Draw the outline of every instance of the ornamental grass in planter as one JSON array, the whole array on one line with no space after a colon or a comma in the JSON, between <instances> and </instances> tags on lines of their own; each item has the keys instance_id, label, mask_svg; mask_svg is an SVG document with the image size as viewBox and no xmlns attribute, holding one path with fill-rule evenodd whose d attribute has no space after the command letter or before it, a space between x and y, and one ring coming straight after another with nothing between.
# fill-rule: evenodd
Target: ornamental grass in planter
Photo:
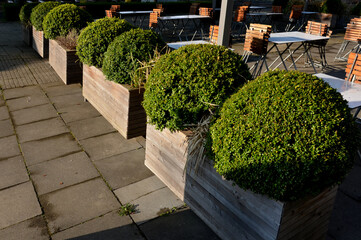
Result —
<instances>
[{"instance_id":1,"label":"ornamental grass in planter","mask_svg":"<svg viewBox=\"0 0 361 240\"><path fill-rule=\"evenodd\" d=\"M202 122L198 124L198 130L210 124L209 132L203 129L202 135L207 135L206 147L209 156L204 159L204 153L188 154L195 148L189 145L189 136L199 133L181 131L157 130L163 128L164 124L158 125L158 120L154 121L155 126L147 125L146 165L199 215L222 239L321 239L325 237L337 187L352 166L359 136L346 103L341 95L320 79L308 74L297 72L273 71L247 83L222 104L219 111L210 123ZM196 171L188 168L187 161L206 160ZM163 110L159 106L151 111L161 114ZM146 89L145 101L149 100ZM204 137L199 140L205 142ZM147 113L149 108L145 106Z\"/></svg>"},{"instance_id":2,"label":"ornamental grass in planter","mask_svg":"<svg viewBox=\"0 0 361 240\"><path fill-rule=\"evenodd\" d=\"M64 4L52 9L45 17L43 23L44 34L45 38L49 39L49 63L61 78L65 84L78 83L82 83L82 71L81 64L75 50L78 33L82 28L86 27L88 23L92 22L93 20L89 13L73 4Z\"/></svg>"},{"instance_id":3,"label":"ornamental grass in planter","mask_svg":"<svg viewBox=\"0 0 361 240\"><path fill-rule=\"evenodd\" d=\"M49 11L55 7L60 5L60 3L51 1L50 2L46 2L40 3L32 9L30 17L30 19L32 26L32 30L33 38L32 45L33 47L39 55L43 58L47 58L49 54L49 43L48 39L45 39L43 32L43 25L42 25L44 18L47 14Z\"/></svg>"},{"instance_id":4,"label":"ornamental grass in planter","mask_svg":"<svg viewBox=\"0 0 361 240\"><path fill-rule=\"evenodd\" d=\"M30 20L30 15L33 8L39 4L37 3L25 3L27 4L23 5L21 9L20 8L19 18L22 24L23 36L23 40L27 46L32 46L32 26Z\"/></svg>"}]
</instances>

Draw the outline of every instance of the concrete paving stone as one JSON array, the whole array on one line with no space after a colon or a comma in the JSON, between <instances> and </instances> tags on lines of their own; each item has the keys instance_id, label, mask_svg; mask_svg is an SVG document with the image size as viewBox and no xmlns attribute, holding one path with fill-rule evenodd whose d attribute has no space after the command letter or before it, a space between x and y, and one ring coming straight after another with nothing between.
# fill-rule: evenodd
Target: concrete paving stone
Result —
<instances>
[{"instance_id":1,"label":"concrete paving stone","mask_svg":"<svg viewBox=\"0 0 361 240\"><path fill-rule=\"evenodd\" d=\"M39 95L35 95L17 98L7 100L7 104L9 108L10 111L14 111L22 109L50 103L48 98L44 95L46 94L37 94Z\"/></svg>"},{"instance_id":2,"label":"concrete paving stone","mask_svg":"<svg viewBox=\"0 0 361 240\"><path fill-rule=\"evenodd\" d=\"M78 92L73 94L57 96L49 98L57 109L60 108L68 106L80 104L84 103L84 98L81 91Z\"/></svg>"},{"instance_id":3,"label":"concrete paving stone","mask_svg":"<svg viewBox=\"0 0 361 240\"><path fill-rule=\"evenodd\" d=\"M134 139L127 140L118 133L110 133L108 134L79 141L80 143L93 161L99 160L105 158L120 154L126 152L140 148L142 146Z\"/></svg>"},{"instance_id":4,"label":"concrete paving stone","mask_svg":"<svg viewBox=\"0 0 361 240\"><path fill-rule=\"evenodd\" d=\"M361 235L361 205L359 201L356 201L339 191L336 198L334 207L330 221L329 226L328 234L334 239L341 240L352 240L359 239Z\"/></svg>"},{"instance_id":5,"label":"concrete paving stone","mask_svg":"<svg viewBox=\"0 0 361 240\"><path fill-rule=\"evenodd\" d=\"M3 97L1 93L0 95L0 107L5 105L5 102Z\"/></svg>"},{"instance_id":6,"label":"concrete paving stone","mask_svg":"<svg viewBox=\"0 0 361 240\"><path fill-rule=\"evenodd\" d=\"M59 158L41 163L35 165L29 166L29 170L38 194L41 195L47 193L70 186L99 176L98 172L92 164L90 160L84 152L77 152L79 153L72 154L65 157Z\"/></svg>"},{"instance_id":7,"label":"concrete paving stone","mask_svg":"<svg viewBox=\"0 0 361 240\"><path fill-rule=\"evenodd\" d=\"M0 109L0 120L2 120L9 119L10 117L8 110L9 109L5 106L1 106Z\"/></svg>"},{"instance_id":8,"label":"concrete paving stone","mask_svg":"<svg viewBox=\"0 0 361 240\"><path fill-rule=\"evenodd\" d=\"M180 199L176 197L172 191L167 188L162 188L142 197L130 202L130 203L136 205L138 212L132 215L133 220L138 224L141 224L145 222L153 219L164 213L165 210L171 209L174 207L178 208L183 206L184 204Z\"/></svg>"},{"instance_id":9,"label":"concrete paving stone","mask_svg":"<svg viewBox=\"0 0 361 240\"><path fill-rule=\"evenodd\" d=\"M7 120L0 120L0 138L3 137L9 136L15 134L14 131L12 123L10 119L5 119Z\"/></svg>"},{"instance_id":10,"label":"concrete paving stone","mask_svg":"<svg viewBox=\"0 0 361 240\"><path fill-rule=\"evenodd\" d=\"M65 188L48 194L42 195L39 198L44 210L50 231L52 233L58 232L86 221L100 216L112 211L120 208L120 205L112 193L101 178L97 178L83 183Z\"/></svg>"},{"instance_id":11,"label":"concrete paving stone","mask_svg":"<svg viewBox=\"0 0 361 240\"><path fill-rule=\"evenodd\" d=\"M0 189L6 188L17 184L25 182L29 180L28 174L22 157L21 156L17 156L15 157L3 160L0 160Z\"/></svg>"},{"instance_id":12,"label":"concrete paving stone","mask_svg":"<svg viewBox=\"0 0 361 240\"><path fill-rule=\"evenodd\" d=\"M150 193L165 187L167 186L155 176L150 177L135 183L125 186L114 191L114 192L123 205L124 204L125 204L135 200Z\"/></svg>"},{"instance_id":13,"label":"concrete paving stone","mask_svg":"<svg viewBox=\"0 0 361 240\"><path fill-rule=\"evenodd\" d=\"M34 217L42 214L42 213L36 194L32 185L30 181L25 183L9 188L0 191L0 229L5 228L12 225L17 223Z\"/></svg>"},{"instance_id":14,"label":"concrete paving stone","mask_svg":"<svg viewBox=\"0 0 361 240\"><path fill-rule=\"evenodd\" d=\"M153 176L153 174L144 164L145 156L145 152L143 148L134 150L108 158L99 160L94 162L98 169L106 180L112 189L117 189L142 180L147 178Z\"/></svg>"},{"instance_id":15,"label":"concrete paving stone","mask_svg":"<svg viewBox=\"0 0 361 240\"><path fill-rule=\"evenodd\" d=\"M340 186L340 190L346 194L347 195L353 198L358 201L361 201L361 191L360 187L361 179L361 167L358 165L354 165L352 169L348 175L346 177Z\"/></svg>"},{"instance_id":16,"label":"concrete paving stone","mask_svg":"<svg viewBox=\"0 0 361 240\"><path fill-rule=\"evenodd\" d=\"M57 112L51 104L45 104L47 105L43 105L29 108L15 111L11 112L11 115L15 125L21 125L25 124L39 121L48 119L55 118L58 116Z\"/></svg>"},{"instance_id":17,"label":"concrete paving stone","mask_svg":"<svg viewBox=\"0 0 361 240\"><path fill-rule=\"evenodd\" d=\"M12 89L8 89L3 91L4 96L7 100L15 98L31 96L38 95L42 95L44 94L42 90L39 86L27 86L27 87Z\"/></svg>"},{"instance_id":18,"label":"concrete paving stone","mask_svg":"<svg viewBox=\"0 0 361 240\"><path fill-rule=\"evenodd\" d=\"M20 155L20 152L17 140L15 135L10 136L1 138L0 139L0 159L3 159Z\"/></svg>"},{"instance_id":19,"label":"concrete paving stone","mask_svg":"<svg viewBox=\"0 0 361 240\"><path fill-rule=\"evenodd\" d=\"M19 142L22 143L29 141L36 140L49 137L58 135L69 131L62 120L58 117L59 118L55 118L51 119L23 125L19 126L16 127L16 131L18 135L19 139Z\"/></svg>"},{"instance_id":20,"label":"concrete paving stone","mask_svg":"<svg viewBox=\"0 0 361 240\"><path fill-rule=\"evenodd\" d=\"M220 239L205 223L188 208L187 209L183 209L169 215L160 217L140 225L140 228L145 235L149 240L166 240L170 239L175 240L182 240L186 239L199 240L218 240Z\"/></svg>"},{"instance_id":21,"label":"concrete paving stone","mask_svg":"<svg viewBox=\"0 0 361 240\"><path fill-rule=\"evenodd\" d=\"M42 216L38 216L36 217L17 224L11 226L4 229L0 230L0 239L13 240L19 240L23 239L30 240L47 240L49 239L49 235L47 231L47 228L46 223L43 217Z\"/></svg>"},{"instance_id":22,"label":"concrete paving stone","mask_svg":"<svg viewBox=\"0 0 361 240\"><path fill-rule=\"evenodd\" d=\"M69 106L57 109L66 123L68 123L89 118L93 118L97 116L100 116L100 114L90 103L84 102L84 103L76 105Z\"/></svg>"},{"instance_id":23,"label":"concrete paving stone","mask_svg":"<svg viewBox=\"0 0 361 240\"><path fill-rule=\"evenodd\" d=\"M146 146L146 141L144 137L142 136L138 137L136 137L137 142L140 144L141 144L141 145L144 149Z\"/></svg>"},{"instance_id":24,"label":"concrete paving stone","mask_svg":"<svg viewBox=\"0 0 361 240\"><path fill-rule=\"evenodd\" d=\"M25 158L27 165L31 165L67 155L77 152L81 151L81 149L73 137L69 132L64 134L58 135L52 137L39 140L32 141L21 144L21 148Z\"/></svg>"},{"instance_id":25,"label":"concrete paving stone","mask_svg":"<svg viewBox=\"0 0 361 240\"><path fill-rule=\"evenodd\" d=\"M49 97L61 96L66 95L78 93L80 92L81 94L81 85L79 84L71 84L69 85L64 85L56 86L45 88L44 89Z\"/></svg>"},{"instance_id":26,"label":"concrete paving stone","mask_svg":"<svg viewBox=\"0 0 361 240\"><path fill-rule=\"evenodd\" d=\"M64 86L64 81L63 83L60 79L60 81L45 83L41 83L39 84L44 90L46 93L46 89L51 87L60 86Z\"/></svg>"},{"instance_id":27,"label":"concrete paving stone","mask_svg":"<svg viewBox=\"0 0 361 240\"><path fill-rule=\"evenodd\" d=\"M68 124L72 132L78 140L82 140L88 138L97 136L102 135L116 131L108 121L102 116L97 116L99 117L90 118L82 120L72 122Z\"/></svg>"},{"instance_id":28,"label":"concrete paving stone","mask_svg":"<svg viewBox=\"0 0 361 240\"><path fill-rule=\"evenodd\" d=\"M116 240L122 239L127 240L137 240L144 239L134 223L131 220L129 216L120 216L116 210L112 212L97 218L60 232L51 236L53 240L73 239L84 240L101 240L99 239Z\"/></svg>"}]
</instances>

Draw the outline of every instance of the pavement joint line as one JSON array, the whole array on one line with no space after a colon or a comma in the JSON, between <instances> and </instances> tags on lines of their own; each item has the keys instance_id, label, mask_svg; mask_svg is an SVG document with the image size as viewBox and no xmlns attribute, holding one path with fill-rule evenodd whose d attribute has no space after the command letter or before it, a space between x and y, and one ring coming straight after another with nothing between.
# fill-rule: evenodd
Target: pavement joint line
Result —
<instances>
[{"instance_id":1,"label":"pavement joint line","mask_svg":"<svg viewBox=\"0 0 361 240\"><path fill-rule=\"evenodd\" d=\"M63 158L69 156L73 154L85 152L82 149L78 151L74 151L66 154L60 155L56 157L42 161L34 164L28 166L34 166L44 163L49 162L55 160L59 158ZM33 140L36 141L38 140Z\"/></svg>"},{"instance_id":2,"label":"pavement joint line","mask_svg":"<svg viewBox=\"0 0 361 240\"><path fill-rule=\"evenodd\" d=\"M10 225L4 228L0 228L0 231L5 229L9 228L18 224L20 224L27 221L34 219L40 216L44 217L43 216L43 214L41 214L36 216L35 216L31 218L27 219L24 220Z\"/></svg>"},{"instance_id":3,"label":"pavement joint line","mask_svg":"<svg viewBox=\"0 0 361 240\"><path fill-rule=\"evenodd\" d=\"M39 120L37 120L27 123L15 125L13 126L22 126L31 124L38 123L44 121L55 119L59 117L59 116L55 117L52 117ZM36 138L35 140L37 140ZM31 141L33 141L32 139ZM27 140L26 142L28 142Z\"/></svg>"},{"instance_id":4,"label":"pavement joint line","mask_svg":"<svg viewBox=\"0 0 361 240\"><path fill-rule=\"evenodd\" d=\"M2 188L0 188L0 192L1 191L12 188L13 187L15 187L30 181L30 178L29 180L22 182L14 184L13 185ZM20 157L21 157L21 155L17 155Z\"/></svg>"}]
</instances>

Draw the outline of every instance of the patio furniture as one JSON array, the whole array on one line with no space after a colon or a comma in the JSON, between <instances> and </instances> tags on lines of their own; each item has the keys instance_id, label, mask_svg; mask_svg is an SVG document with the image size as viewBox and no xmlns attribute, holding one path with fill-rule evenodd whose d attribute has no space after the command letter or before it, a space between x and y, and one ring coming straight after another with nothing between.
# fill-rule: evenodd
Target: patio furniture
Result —
<instances>
[{"instance_id":1,"label":"patio furniture","mask_svg":"<svg viewBox=\"0 0 361 240\"><path fill-rule=\"evenodd\" d=\"M116 11L114 12L120 11L120 5L111 5L110 10L112 11Z\"/></svg>"},{"instance_id":2,"label":"patio furniture","mask_svg":"<svg viewBox=\"0 0 361 240\"><path fill-rule=\"evenodd\" d=\"M289 18L289 23L287 25L285 29L286 33L288 31L292 31L298 24L299 26L299 21L302 15L303 5L293 5L292 8Z\"/></svg>"},{"instance_id":3,"label":"patio furniture","mask_svg":"<svg viewBox=\"0 0 361 240\"><path fill-rule=\"evenodd\" d=\"M252 12L254 13L249 13L247 14L248 20L249 22L256 23L272 23L272 18L276 16L282 16L283 14L283 13L265 12Z\"/></svg>"},{"instance_id":4,"label":"patio furniture","mask_svg":"<svg viewBox=\"0 0 361 240\"><path fill-rule=\"evenodd\" d=\"M239 37L242 33L244 29L245 30L247 29L246 20L247 13L249 10L249 6L239 6L238 8L237 6L232 24L231 31L232 37L237 38L235 37Z\"/></svg>"},{"instance_id":5,"label":"patio furniture","mask_svg":"<svg viewBox=\"0 0 361 240\"><path fill-rule=\"evenodd\" d=\"M115 17L119 17L119 15L116 11L110 10L105 10L106 16L107 17L111 18Z\"/></svg>"},{"instance_id":6,"label":"patio furniture","mask_svg":"<svg viewBox=\"0 0 361 240\"><path fill-rule=\"evenodd\" d=\"M146 16L154 11L120 11L116 13L118 13L120 18L125 18L125 16L131 16L131 21L133 24L138 26L141 27L144 21ZM137 24L138 18L140 19L139 24Z\"/></svg>"},{"instance_id":7,"label":"patio furniture","mask_svg":"<svg viewBox=\"0 0 361 240\"><path fill-rule=\"evenodd\" d=\"M249 6L249 10L253 12L258 12L267 8L266 6Z\"/></svg>"},{"instance_id":8,"label":"patio furniture","mask_svg":"<svg viewBox=\"0 0 361 240\"><path fill-rule=\"evenodd\" d=\"M359 51L359 48L360 44L359 40L361 37L361 18L353 18L347 25L345 34L344 39L337 54L336 55L334 60L343 61L347 61L347 57L351 52L355 50ZM351 42L356 42L357 44L350 50L345 54L343 53L345 52L347 47Z\"/></svg>"},{"instance_id":9,"label":"patio furniture","mask_svg":"<svg viewBox=\"0 0 361 240\"><path fill-rule=\"evenodd\" d=\"M200 3L192 3L190 7L189 15L190 13L190 15L194 15L198 13L197 12L200 6Z\"/></svg>"}]
</instances>

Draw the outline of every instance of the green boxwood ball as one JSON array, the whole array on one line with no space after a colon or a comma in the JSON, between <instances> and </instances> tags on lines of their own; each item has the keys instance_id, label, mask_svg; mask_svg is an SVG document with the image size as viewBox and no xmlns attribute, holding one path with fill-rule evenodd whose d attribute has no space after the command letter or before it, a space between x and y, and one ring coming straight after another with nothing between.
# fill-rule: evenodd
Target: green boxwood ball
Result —
<instances>
[{"instance_id":1,"label":"green boxwood ball","mask_svg":"<svg viewBox=\"0 0 361 240\"><path fill-rule=\"evenodd\" d=\"M227 179L233 181L243 189L249 189L255 193L264 194L277 200L285 201L296 200L308 195L314 195L340 182L352 166L357 146L358 138L357 130L346 102L338 92L320 79L308 74L295 71L271 71L248 83L226 101L220 111L220 116L210 129L216 170Z\"/></svg>"},{"instance_id":2,"label":"green boxwood ball","mask_svg":"<svg viewBox=\"0 0 361 240\"><path fill-rule=\"evenodd\" d=\"M31 24L34 26L37 31L43 31L43 27L42 25L44 18L50 10L51 10L55 7L59 6L61 4L57 2L49 1L51 2L46 2L40 3L35 7L32 10L30 17Z\"/></svg>"},{"instance_id":3,"label":"green boxwood ball","mask_svg":"<svg viewBox=\"0 0 361 240\"><path fill-rule=\"evenodd\" d=\"M131 84L131 74L140 67L139 62L149 61L154 54L155 49L162 50L166 45L165 43L158 34L150 30L133 29L127 32L126 32L115 38L113 42L109 46L105 55L102 69L108 80L123 84Z\"/></svg>"},{"instance_id":4,"label":"green boxwood ball","mask_svg":"<svg viewBox=\"0 0 361 240\"><path fill-rule=\"evenodd\" d=\"M70 30L75 29L79 31L83 28L87 26L87 24L93 21L92 17L89 13L73 4L63 4L52 9L45 17L43 23L44 37L50 39L54 39L59 36L66 36Z\"/></svg>"},{"instance_id":5,"label":"green boxwood ball","mask_svg":"<svg viewBox=\"0 0 361 240\"><path fill-rule=\"evenodd\" d=\"M78 43L76 48L78 57L82 63L100 68L102 67L104 55L107 49L109 44L118 36L124 32L128 31L134 27L123 19L115 18L107 18L107 17L98 20L90 24L84 29L81 32L78 39Z\"/></svg>"},{"instance_id":6,"label":"green boxwood ball","mask_svg":"<svg viewBox=\"0 0 361 240\"><path fill-rule=\"evenodd\" d=\"M27 3L24 5L22 7L19 13L19 18L22 24L27 25L31 25L30 18L31 13L33 8L39 4L39 3L35 2L37 3Z\"/></svg>"},{"instance_id":7,"label":"green boxwood ball","mask_svg":"<svg viewBox=\"0 0 361 240\"><path fill-rule=\"evenodd\" d=\"M168 54L161 57L156 63L145 85L145 92L143 105L151 124L155 125L157 129L184 130L186 124L197 124L208 111L211 104L221 105L227 98L246 82L252 78L247 66L242 60L241 56L224 47L208 44L202 45L190 45L182 47Z\"/></svg>"}]
</instances>

